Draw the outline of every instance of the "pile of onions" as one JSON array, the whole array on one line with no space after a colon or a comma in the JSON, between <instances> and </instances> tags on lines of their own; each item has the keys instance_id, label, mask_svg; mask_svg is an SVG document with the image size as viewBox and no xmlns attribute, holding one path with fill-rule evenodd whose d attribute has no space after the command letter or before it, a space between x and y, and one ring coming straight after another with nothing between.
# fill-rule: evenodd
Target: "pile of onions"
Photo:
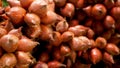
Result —
<instances>
[{"instance_id":1,"label":"pile of onions","mask_svg":"<svg viewBox=\"0 0 120 68\"><path fill-rule=\"evenodd\" d=\"M119 58L115 58L120 56L120 19L120 1L118 0L7 0L8 5L4 7L2 1L0 0L0 68L94 68L95 66L99 66L102 68L101 66L108 67L119 66L118 62Z\"/></svg>"}]
</instances>

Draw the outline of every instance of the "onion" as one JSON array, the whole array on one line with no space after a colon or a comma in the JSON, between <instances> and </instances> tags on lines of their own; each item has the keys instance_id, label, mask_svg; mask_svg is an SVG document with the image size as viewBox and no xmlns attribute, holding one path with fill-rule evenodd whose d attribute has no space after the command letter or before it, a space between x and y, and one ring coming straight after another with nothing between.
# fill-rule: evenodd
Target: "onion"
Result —
<instances>
[{"instance_id":1,"label":"onion","mask_svg":"<svg viewBox=\"0 0 120 68\"><path fill-rule=\"evenodd\" d=\"M87 34L87 30L89 30L87 28L81 25L76 25L78 26L71 27L67 30L73 33L74 33L75 36L82 36Z\"/></svg>"},{"instance_id":2,"label":"onion","mask_svg":"<svg viewBox=\"0 0 120 68\"><path fill-rule=\"evenodd\" d=\"M103 61L113 63L114 64L115 63L112 55L106 52L104 52L103 55Z\"/></svg>"},{"instance_id":3,"label":"onion","mask_svg":"<svg viewBox=\"0 0 120 68\"><path fill-rule=\"evenodd\" d=\"M119 19L120 19L120 7L114 7L112 8L110 14L111 12L111 16L113 16L116 20Z\"/></svg>"},{"instance_id":4,"label":"onion","mask_svg":"<svg viewBox=\"0 0 120 68\"><path fill-rule=\"evenodd\" d=\"M68 31L64 32L61 36L62 42L68 42L74 38L74 34L72 32Z\"/></svg>"},{"instance_id":5,"label":"onion","mask_svg":"<svg viewBox=\"0 0 120 68\"><path fill-rule=\"evenodd\" d=\"M76 51L83 50L81 51L86 50L91 47L90 42L88 38L84 36L80 36L78 37L74 37L70 43L71 48Z\"/></svg>"},{"instance_id":6,"label":"onion","mask_svg":"<svg viewBox=\"0 0 120 68\"><path fill-rule=\"evenodd\" d=\"M61 34L58 32L53 32L51 37L49 41L50 41L50 45L51 44L54 46L59 46L60 45L62 40L61 39Z\"/></svg>"},{"instance_id":7,"label":"onion","mask_svg":"<svg viewBox=\"0 0 120 68\"><path fill-rule=\"evenodd\" d=\"M112 55L116 55L120 54L120 50L119 49L116 45L112 43L108 43L106 46L105 50Z\"/></svg>"},{"instance_id":8,"label":"onion","mask_svg":"<svg viewBox=\"0 0 120 68\"><path fill-rule=\"evenodd\" d=\"M47 11L47 12L46 16L45 16L41 18L41 22L44 24L52 24L60 21L61 20L60 16L55 13L56 12L51 11Z\"/></svg>"},{"instance_id":9,"label":"onion","mask_svg":"<svg viewBox=\"0 0 120 68\"><path fill-rule=\"evenodd\" d=\"M104 20L104 23L103 23L105 27L105 28L109 29L110 28L115 28L115 21L113 17L108 15L107 15Z\"/></svg>"},{"instance_id":10,"label":"onion","mask_svg":"<svg viewBox=\"0 0 120 68\"><path fill-rule=\"evenodd\" d=\"M27 51L32 51L34 47L35 48L39 43L31 40L32 39L26 38L22 38L18 41L17 45L17 47L18 45L17 50L22 51L29 52ZM29 43L28 44L28 42L29 42ZM26 45L26 43L27 43L27 44Z\"/></svg>"},{"instance_id":11,"label":"onion","mask_svg":"<svg viewBox=\"0 0 120 68\"><path fill-rule=\"evenodd\" d=\"M27 9L34 0L20 0L20 3L23 8Z\"/></svg>"},{"instance_id":12,"label":"onion","mask_svg":"<svg viewBox=\"0 0 120 68\"><path fill-rule=\"evenodd\" d=\"M50 26L42 25L41 24L41 29L42 31L39 38L43 40L47 40L46 41L51 39L52 33L53 31L51 27Z\"/></svg>"},{"instance_id":13,"label":"onion","mask_svg":"<svg viewBox=\"0 0 120 68\"><path fill-rule=\"evenodd\" d=\"M96 48L93 48L90 52L90 58L93 63L94 64L99 63L97 62L101 61L102 57L102 54L100 50Z\"/></svg>"},{"instance_id":14,"label":"onion","mask_svg":"<svg viewBox=\"0 0 120 68\"><path fill-rule=\"evenodd\" d=\"M25 17L26 11L26 10L20 7L14 7L10 8L10 9L7 13L8 17L10 17L10 19L11 19L13 24L19 26L23 24L22 20L23 22L23 19L24 15Z\"/></svg>"},{"instance_id":15,"label":"onion","mask_svg":"<svg viewBox=\"0 0 120 68\"><path fill-rule=\"evenodd\" d=\"M60 50L61 55L66 56L70 54L71 49L67 46L66 47L63 43L63 45L61 45Z\"/></svg>"},{"instance_id":16,"label":"onion","mask_svg":"<svg viewBox=\"0 0 120 68\"><path fill-rule=\"evenodd\" d=\"M3 55L0 59L0 65L3 65L1 66L0 67L3 68L12 68L16 65L17 61L17 60L14 54L12 53L7 53Z\"/></svg>"},{"instance_id":17,"label":"onion","mask_svg":"<svg viewBox=\"0 0 120 68\"><path fill-rule=\"evenodd\" d=\"M104 0L104 3L108 10L109 9L110 9L115 6L115 0Z\"/></svg>"},{"instance_id":18,"label":"onion","mask_svg":"<svg viewBox=\"0 0 120 68\"><path fill-rule=\"evenodd\" d=\"M19 40L19 38L14 35L13 35L7 34L9 35L5 35L1 37L0 42L0 46L7 52L13 52L17 49L18 45L17 44Z\"/></svg>"},{"instance_id":19,"label":"onion","mask_svg":"<svg viewBox=\"0 0 120 68\"><path fill-rule=\"evenodd\" d=\"M13 7L17 6L21 7L20 1L16 0L7 0L7 1L11 7Z\"/></svg>"},{"instance_id":20,"label":"onion","mask_svg":"<svg viewBox=\"0 0 120 68\"><path fill-rule=\"evenodd\" d=\"M65 7L61 9L61 14L66 17L73 17L75 10L75 8L73 4L71 3L66 3Z\"/></svg>"},{"instance_id":21,"label":"onion","mask_svg":"<svg viewBox=\"0 0 120 68\"><path fill-rule=\"evenodd\" d=\"M100 20L104 18L106 14L107 11L104 5L100 4L95 4L92 8L92 12L91 12L93 17L98 20Z\"/></svg>"},{"instance_id":22,"label":"onion","mask_svg":"<svg viewBox=\"0 0 120 68\"><path fill-rule=\"evenodd\" d=\"M101 49L105 48L107 44L107 40L105 38L101 37L97 37L97 39L95 41L96 46Z\"/></svg>"},{"instance_id":23,"label":"onion","mask_svg":"<svg viewBox=\"0 0 120 68\"><path fill-rule=\"evenodd\" d=\"M30 13L31 12L34 13L41 17L45 16L47 12L47 5L48 5L46 1L44 0L34 0L31 4L28 9Z\"/></svg>"},{"instance_id":24,"label":"onion","mask_svg":"<svg viewBox=\"0 0 120 68\"><path fill-rule=\"evenodd\" d=\"M62 33L68 30L69 25L67 21L65 20L61 20L63 21L58 22L56 26L56 31L60 32L61 33Z\"/></svg>"},{"instance_id":25,"label":"onion","mask_svg":"<svg viewBox=\"0 0 120 68\"><path fill-rule=\"evenodd\" d=\"M15 54L18 62L17 63L25 65L26 64L31 64L35 61L33 61L31 56L29 52L17 51L16 54Z\"/></svg>"}]
</instances>

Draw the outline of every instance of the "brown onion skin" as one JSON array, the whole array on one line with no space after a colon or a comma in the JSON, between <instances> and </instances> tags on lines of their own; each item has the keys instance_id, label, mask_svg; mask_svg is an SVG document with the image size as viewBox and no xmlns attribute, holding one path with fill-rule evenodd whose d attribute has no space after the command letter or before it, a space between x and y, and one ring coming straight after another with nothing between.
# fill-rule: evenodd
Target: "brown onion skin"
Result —
<instances>
[{"instance_id":1,"label":"brown onion skin","mask_svg":"<svg viewBox=\"0 0 120 68\"><path fill-rule=\"evenodd\" d=\"M69 22L69 26L72 27L78 25L79 25L79 21L76 19L74 19Z\"/></svg>"},{"instance_id":2,"label":"brown onion skin","mask_svg":"<svg viewBox=\"0 0 120 68\"><path fill-rule=\"evenodd\" d=\"M77 53L73 50L71 50L70 55L70 59L71 59L73 63L75 63L77 58Z\"/></svg>"},{"instance_id":3,"label":"brown onion skin","mask_svg":"<svg viewBox=\"0 0 120 68\"><path fill-rule=\"evenodd\" d=\"M115 2L116 7L117 6L120 6L120 1L118 0Z\"/></svg>"},{"instance_id":4,"label":"brown onion skin","mask_svg":"<svg viewBox=\"0 0 120 68\"><path fill-rule=\"evenodd\" d=\"M46 15L47 11L47 2L44 0L34 0L31 4L28 9L30 13L31 12L36 14L40 17L42 17ZM33 8L37 7L36 8L36 9ZM39 12L40 11L42 12Z\"/></svg>"},{"instance_id":5,"label":"brown onion skin","mask_svg":"<svg viewBox=\"0 0 120 68\"><path fill-rule=\"evenodd\" d=\"M83 50L81 51L86 50L91 47L90 41L87 37L83 36L78 36L80 37L74 37L70 43L71 48L76 51Z\"/></svg>"},{"instance_id":6,"label":"brown onion skin","mask_svg":"<svg viewBox=\"0 0 120 68\"><path fill-rule=\"evenodd\" d=\"M87 27L92 27L93 21L93 19L89 18L91 19L88 19L86 20L84 25Z\"/></svg>"},{"instance_id":7,"label":"brown onion skin","mask_svg":"<svg viewBox=\"0 0 120 68\"><path fill-rule=\"evenodd\" d=\"M103 33L104 29L102 22L98 21L97 21L92 24L92 28L96 36L97 35L101 35Z\"/></svg>"},{"instance_id":8,"label":"brown onion skin","mask_svg":"<svg viewBox=\"0 0 120 68\"><path fill-rule=\"evenodd\" d=\"M15 68L29 68L29 64L21 64L17 63L15 66Z\"/></svg>"},{"instance_id":9,"label":"brown onion skin","mask_svg":"<svg viewBox=\"0 0 120 68\"><path fill-rule=\"evenodd\" d=\"M54 60L60 61L62 57L61 52L60 54L60 50L57 46L57 48L54 48L52 54Z\"/></svg>"},{"instance_id":10,"label":"brown onion skin","mask_svg":"<svg viewBox=\"0 0 120 68\"><path fill-rule=\"evenodd\" d=\"M87 34L87 31L88 29L82 25L76 25L78 26L70 27L68 30L68 31L73 32L75 36L83 36Z\"/></svg>"},{"instance_id":11,"label":"brown onion skin","mask_svg":"<svg viewBox=\"0 0 120 68\"><path fill-rule=\"evenodd\" d=\"M48 65L46 63L39 61L37 63L33 68L48 68Z\"/></svg>"},{"instance_id":12,"label":"brown onion skin","mask_svg":"<svg viewBox=\"0 0 120 68\"><path fill-rule=\"evenodd\" d=\"M25 30L26 34L29 38L34 39L38 38L41 33L41 29L40 25L33 25L35 26L25 28Z\"/></svg>"},{"instance_id":13,"label":"brown onion skin","mask_svg":"<svg viewBox=\"0 0 120 68\"><path fill-rule=\"evenodd\" d=\"M113 7L111 10L110 14L112 14L110 15L114 17L113 18L117 19L115 20L120 19L120 7Z\"/></svg>"},{"instance_id":14,"label":"brown onion skin","mask_svg":"<svg viewBox=\"0 0 120 68\"><path fill-rule=\"evenodd\" d=\"M0 38L5 35L7 34L7 33L6 29L2 28L0 28L0 32L1 30L0 34Z\"/></svg>"},{"instance_id":15,"label":"brown onion skin","mask_svg":"<svg viewBox=\"0 0 120 68\"><path fill-rule=\"evenodd\" d=\"M19 40L19 38L13 35L8 35L10 34L6 35L5 34L2 38L1 36L0 42L0 46L7 52L13 52L17 49L18 45L17 44Z\"/></svg>"},{"instance_id":16,"label":"brown onion skin","mask_svg":"<svg viewBox=\"0 0 120 68\"><path fill-rule=\"evenodd\" d=\"M61 14L66 17L72 17L74 14L75 8L73 4L71 3L66 3L65 7L61 9Z\"/></svg>"},{"instance_id":17,"label":"brown onion skin","mask_svg":"<svg viewBox=\"0 0 120 68\"><path fill-rule=\"evenodd\" d=\"M103 23L105 27L105 28L110 29L111 28L115 28L115 21L113 17L109 15L107 15L104 20L104 23Z\"/></svg>"},{"instance_id":18,"label":"brown onion skin","mask_svg":"<svg viewBox=\"0 0 120 68\"><path fill-rule=\"evenodd\" d=\"M20 3L23 8L27 9L34 0L20 0Z\"/></svg>"},{"instance_id":19,"label":"brown onion skin","mask_svg":"<svg viewBox=\"0 0 120 68\"><path fill-rule=\"evenodd\" d=\"M15 54L18 62L16 63L23 64L29 64L33 62L32 60L29 52L19 51L18 50Z\"/></svg>"},{"instance_id":20,"label":"brown onion skin","mask_svg":"<svg viewBox=\"0 0 120 68\"><path fill-rule=\"evenodd\" d=\"M78 0L76 4L75 5L76 8L80 8L79 9L84 7L85 5L85 0Z\"/></svg>"},{"instance_id":21,"label":"brown onion skin","mask_svg":"<svg viewBox=\"0 0 120 68\"><path fill-rule=\"evenodd\" d=\"M22 20L23 22L23 19L24 15L25 17L26 11L26 10L20 7L11 7L13 8L9 8L11 9L7 12L8 18L9 16L13 24L19 26L23 24Z\"/></svg>"},{"instance_id":22,"label":"brown onion skin","mask_svg":"<svg viewBox=\"0 0 120 68\"><path fill-rule=\"evenodd\" d=\"M119 38L119 34L115 34L114 36L110 36L112 37L107 41L116 45L120 44L119 43L120 41ZM118 46L118 47L119 47L120 46Z\"/></svg>"},{"instance_id":23,"label":"brown onion skin","mask_svg":"<svg viewBox=\"0 0 120 68\"><path fill-rule=\"evenodd\" d=\"M61 20L63 21L58 22L56 26L56 31L60 32L61 33L62 33L68 30L69 25L67 21L65 20Z\"/></svg>"},{"instance_id":24,"label":"brown onion skin","mask_svg":"<svg viewBox=\"0 0 120 68\"><path fill-rule=\"evenodd\" d=\"M90 39L93 39L95 35L94 31L93 30L89 28L87 33L87 37Z\"/></svg>"},{"instance_id":25,"label":"brown onion skin","mask_svg":"<svg viewBox=\"0 0 120 68\"><path fill-rule=\"evenodd\" d=\"M108 43L106 46L105 50L112 55L116 55L120 54L120 50L119 49L116 45L112 43Z\"/></svg>"},{"instance_id":26,"label":"brown onion skin","mask_svg":"<svg viewBox=\"0 0 120 68\"><path fill-rule=\"evenodd\" d=\"M39 59L38 60L42 62L47 62L49 60L49 56L48 52L43 52L39 55Z\"/></svg>"},{"instance_id":27,"label":"brown onion skin","mask_svg":"<svg viewBox=\"0 0 120 68\"><path fill-rule=\"evenodd\" d=\"M83 11L89 16L91 16L92 6L90 5L85 7L84 6Z\"/></svg>"},{"instance_id":28,"label":"brown onion skin","mask_svg":"<svg viewBox=\"0 0 120 68\"><path fill-rule=\"evenodd\" d=\"M6 67L11 68L12 68L16 65L17 61L17 59L13 53L5 53L0 59L0 64L3 66L0 66L2 68L8 68Z\"/></svg>"},{"instance_id":29,"label":"brown onion skin","mask_svg":"<svg viewBox=\"0 0 120 68\"><path fill-rule=\"evenodd\" d=\"M22 36L22 31L21 33L22 27L17 28L19 29L13 29L8 32L8 34L14 35L20 39Z\"/></svg>"},{"instance_id":30,"label":"brown onion skin","mask_svg":"<svg viewBox=\"0 0 120 68\"><path fill-rule=\"evenodd\" d=\"M102 33L104 34L100 35L107 40L110 39L113 33L113 31L109 30L107 31Z\"/></svg>"},{"instance_id":31,"label":"brown onion skin","mask_svg":"<svg viewBox=\"0 0 120 68\"><path fill-rule=\"evenodd\" d=\"M54 12L55 10L55 5L54 0L48 0L47 10L52 11Z\"/></svg>"},{"instance_id":32,"label":"brown onion skin","mask_svg":"<svg viewBox=\"0 0 120 68\"><path fill-rule=\"evenodd\" d=\"M31 27L35 25L40 25L40 21L41 23L39 16L33 13L27 13L24 18L24 20L29 27Z\"/></svg>"},{"instance_id":33,"label":"brown onion skin","mask_svg":"<svg viewBox=\"0 0 120 68\"><path fill-rule=\"evenodd\" d=\"M97 39L95 41L96 46L101 49L104 49L105 48L107 44L107 40L105 38L101 37L97 37Z\"/></svg>"},{"instance_id":34,"label":"brown onion skin","mask_svg":"<svg viewBox=\"0 0 120 68\"><path fill-rule=\"evenodd\" d=\"M14 29L14 27L12 23L13 22L8 21L7 20L4 28L6 29L7 33L13 29Z\"/></svg>"},{"instance_id":35,"label":"brown onion skin","mask_svg":"<svg viewBox=\"0 0 120 68\"><path fill-rule=\"evenodd\" d=\"M115 63L112 55L106 52L104 52L103 55L103 61L105 62L109 62L114 64Z\"/></svg>"},{"instance_id":36,"label":"brown onion skin","mask_svg":"<svg viewBox=\"0 0 120 68\"><path fill-rule=\"evenodd\" d=\"M11 7L15 7L16 6L21 7L20 1L16 0L7 0L7 1Z\"/></svg>"},{"instance_id":37,"label":"brown onion skin","mask_svg":"<svg viewBox=\"0 0 120 68\"><path fill-rule=\"evenodd\" d=\"M66 3L67 0L54 0L56 8L57 7L63 7Z\"/></svg>"},{"instance_id":38,"label":"brown onion skin","mask_svg":"<svg viewBox=\"0 0 120 68\"><path fill-rule=\"evenodd\" d=\"M67 59L66 66L66 68L71 68L72 67L72 63L71 59Z\"/></svg>"},{"instance_id":39,"label":"brown onion skin","mask_svg":"<svg viewBox=\"0 0 120 68\"><path fill-rule=\"evenodd\" d=\"M51 61L49 62L48 63L48 68L56 68L65 67L67 66L57 61Z\"/></svg>"},{"instance_id":40,"label":"brown onion skin","mask_svg":"<svg viewBox=\"0 0 120 68\"><path fill-rule=\"evenodd\" d=\"M2 1L0 0L0 6L2 6Z\"/></svg>"},{"instance_id":41,"label":"brown onion skin","mask_svg":"<svg viewBox=\"0 0 120 68\"><path fill-rule=\"evenodd\" d=\"M106 14L107 11L104 5L100 4L95 4L92 9L91 13L94 18L98 20L100 20L104 18Z\"/></svg>"},{"instance_id":42,"label":"brown onion skin","mask_svg":"<svg viewBox=\"0 0 120 68\"><path fill-rule=\"evenodd\" d=\"M71 49L67 46L63 44L62 46L61 44L60 51L61 55L66 56L70 54Z\"/></svg>"},{"instance_id":43,"label":"brown onion skin","mask_svg":"<svg viewBox=\"0 0 120 68\"><path fill-rule=\"evenodd\" d=\"M18 41L17 45L17 47L18 45L17 50L22 51L28 52L33 50L33 48L35 48L39 43L32 40L28 38L22 38ZM28 42L29 42L29 43L28 44ZM27 43L27 44L26 45L26 43Z\"/></svg>"},{"instance_id":44,"label":"brown onion skin","mask_svg":"<svg viewBox=\"0 0 120 68\"><path fill-rule=\"evenodd\" d=\"M53 32L51 37L50 40L49 40L51 45L55 46L59 46L60 45L62 41L61 38L61 34L60 33L56 31L57 32Z\"/></svg>"},{"instance_id":45,"label":"brown onion skin","mask_svg":"<svg viewBox=\"0 0 120 68\"><path fill-rule=\"evenodd\" d=\"M42 40L46 40L47 41L51 39L52 33L53 31L51 27L50 26L42 25L41 24L41 29L42 31L39 38Z\"/></svg>"},{"instance_id":46,"label":"brown onion skin","mask_svg":"<svg viewBox=\"0 0 120 68\"><path fill-rule=\"evenodd\" d=\"M69 31L67 31L63 33L62 34L61 36L62 42L68 42L73 39L74 35L75 34Z\"/></svg>"},{"instance_id":47,"label":"brown onion skin","mask_svg":"<svg viewBox=\"0 0 120 68\"><path fill-rule=\"evenodd\" d=\"M96 48L93 48L90 52L90 58L93 64L95 64L99 62L99 60L100 62L102 58L102 54L100 50Z\"/></svg>"},{"instance_id":48,"label":"brown onion skin","mask_svg":"<svg viewBox=\"0 0 120 68\"><path fill-rule=\"evenodd\" d=\"M115 6L115 0L104 0L104 3L108 10L109 9L110 9Z\"/></svg>"},{"instance_id":49,"label":"brown onion skin","mask_svg":"<svg viewBox=\"0 0 120 68\"><path fill-rule=\"evenodd\" d=\"M61 20L58 19L60 19L58 15L54 12L49 10L49 11L46 12L46 15L41 17L41 21L42 23L47 25L48 24L52 24Z\"/></svg>"},{"instance_id":50,"label":"brown onion skin","mask_svg":"<svg viewBox=\"0 0 120 68\"><path fill-rule=\"evenodd\" d=\"M95 43L95 40L94 39L90 39L91 47L92 48L93 48L97 47Z\"/></svg>"},{"instance_id":51,"label":"brown onion skin","mask_svg":"<svg viewBox=\"0 0 120 68\"><path fill-rule=\"evenodd\" d=\"M33 13L27 13L24 18L24 20L28 26L27 30L26 28L27 32L27 35L31 38L33 39L38 37L41 33L41 29L40 24L41 20L40 20L39 16Z\"/></svg>"}]
</instances>

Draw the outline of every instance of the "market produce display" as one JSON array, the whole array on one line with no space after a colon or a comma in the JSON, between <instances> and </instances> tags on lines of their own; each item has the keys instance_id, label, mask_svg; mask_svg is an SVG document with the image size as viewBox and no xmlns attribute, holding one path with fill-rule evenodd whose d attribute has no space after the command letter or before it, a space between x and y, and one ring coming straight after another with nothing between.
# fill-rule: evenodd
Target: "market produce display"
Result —
<instances>
[{"instance_id":1,"label":"market produce display","mask_svg":"<svg viewBox=\"0 0 120 68\"><path fill-rule=\"evenodd\" d=\"M120 0L0 0L0 68L120 68Z\"/></svg>"}]
</instances>

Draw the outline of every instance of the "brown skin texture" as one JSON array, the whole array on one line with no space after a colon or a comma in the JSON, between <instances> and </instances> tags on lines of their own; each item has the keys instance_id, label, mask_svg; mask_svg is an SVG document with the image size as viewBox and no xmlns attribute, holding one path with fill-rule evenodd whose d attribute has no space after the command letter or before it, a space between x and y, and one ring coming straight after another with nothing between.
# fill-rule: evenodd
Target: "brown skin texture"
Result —
<instances>
[{"instance_id":1,"label":"brown skin texture","mask_svg":"<svg viewBox=\"0 0 120 68\"><path fill-rule=\"evenodd\" d=\"M99 60L100 62L102 58L102 54L100 50L96 48L93 48L90 52L90 58L93 64L95 64L99 62Z\"/></svg>"},{"instance_id":2,"label":"brown skin texture","mask_svg":"<svg viewBox=\"0 0 120 68\"><path fill-rule=\"evenodd\" d=\"M73 4L71 3L66 3L65 7L61 9L61 14L66 17L72 17L74 14L75 8Z\"/></svg>"},{"instance_id":3,"label":"brown skin texture","mask_svg":"<svg viewBox=\"0 0 120 68\"><path fill-rule=\"evenodd\" d=\"M114 60L112 55L106 52L104 52L103 55L103 61L113 63L114 65Z\"/></svg>"},{"instance_id":4,"label":"brown skin texture","mask_svg":"<svg viewBox=\"0 0 120 68\"><path fill-rule=\"evenodd\" d=\"M100 4L95 4L92 9L92 13L91 11L93 17L98 20L100 20L104 18L106 14L107 11L104 5Z\"/></svg>"},{"instance_id":5,"label":"brown skin texture","mask_svg":"<svg viewBox=\"0 0 120 68\"><path fill-rule=\"evenodd\" d=\"M17 49L18 45L17 44L19 40L19 38L13 35L8 35L10 34L6 35L5 35L1 37L0 42L0 46L7 52L13 52Z\"/></svg>"},{"instance_id":6,"label":"brown skin texture","mask_svg":"<svg viewBox=\"0 0 120 68\"><path fill-rule=\"evenodd\" d=\"M16 56L12 53L7 53L3 55L0 60L0 64L3 66L0 66L2 68L10 67L11 68L15 66L17 62L17 60Z\"/></svg>"},{"instance_id":7,"label":"brown skin texture","mask_svg":"<svg viewBox=\"0 0 120 68\"><path fill-rule=\"evenodd\" d=\"M33 48L34 48L40 43L30 40L32 39L26 38L22 38L22 40L21 38L17 44L18 47L17 50L28 52L33 50ZM27 42L28 44L26 44ZM29 42L30 43L28 43L28 42Z\"/></svg>"},{"instance_id":8,"label":"brown skin texture","mask_svg":"<svg viewBox=\"0 0 120 68\"><path fill-rule=\"evenodd\" d=\"M27 9L34 0L20 0L20 3L23 8Z\"/></svg>"},{"instance_id":9,"label":"brown skin texture","mask_svg":"<svg viewBox=\"0 0 120 68\"><path fill-rule=\"evenodd\" d=\"M7 13L7 15L11 20L13 24L19 26L23 24L22 20L23 22L23 19L24 15L25 17L26 11L26 10L21 7L14 7L10 8L10 9Z\"/></svg>"},{"instance_id":10,"label":"brown skin texture","mask_svg":"<svg viewBox=\"0 0 120 68\"><path fill-rule=\"evenodd\" d=\"M115 20L120 19L120 7L113 7L111 10L111 14L109 15L113 16L113 18L117 19Z\"/></svg>"},{"instance_id":11,"label":"brown skin texture","mask_svg":"<svg viewBox=\"0 0 120 68\"><path fill-rule=\"evenodd\" d=\"M108 15L107 15L104 20L104 23L103 23L105 27L105 28L110 29L111 28L115 28L115 21L113 17Z\"/></svg>"},{"instance_id":12,"label":"brown skin texture","mask_svg":"<svg viewBox=\"0 0 120 68\"><path fill-rule=\"evenodd\" d=\"M105 49L107 52L113 55L118 55L120 53L119 49L115 44L109 43L108 43Z\"/></svg>"}]
</instances>

